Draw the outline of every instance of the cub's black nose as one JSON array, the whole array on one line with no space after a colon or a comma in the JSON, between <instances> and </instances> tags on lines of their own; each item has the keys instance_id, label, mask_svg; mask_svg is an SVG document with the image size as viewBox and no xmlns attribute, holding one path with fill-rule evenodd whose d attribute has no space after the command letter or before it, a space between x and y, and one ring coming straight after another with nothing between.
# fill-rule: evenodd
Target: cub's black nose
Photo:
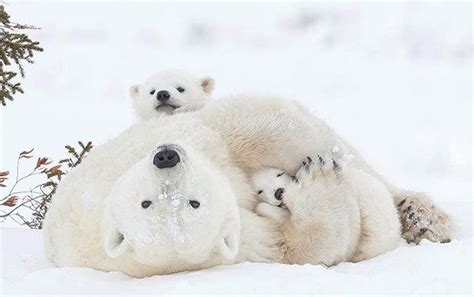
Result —
<instances>
[{"instance_id":1,"label":"cub's black nose","mask_svg":"<svg viewBox=\"0 0 474 297\"><path fill-rule=\"evenodd\" d=\"M153 161L153 164L160 169L167 168L171 168L175 166L176 164L180 162L180 158L178 153L174 150L170 149L165 149L155 154Z\"/></svg>"},{"instance_id":2,"label":"cub's black nose","mask_svg":"<svg viewBox=\"0 0 474 297\"><path fill-rule=\"evenodd\" d=\"M169 100L170 96L169 92L165 90L162 90L157 93L157 100L161 102L163 102Z\"/></svg>"},{"instance_id":3,"label":"cub's black nose","mask_svg":"<svg viewBox=\"0 0 474 297\"><path fill-rule=\"evenodd\" d=\"M284 190L283 188L279 188L275 191L274 195L277 200L281 200L283 197Z\"/></svg>"}]
</instances>

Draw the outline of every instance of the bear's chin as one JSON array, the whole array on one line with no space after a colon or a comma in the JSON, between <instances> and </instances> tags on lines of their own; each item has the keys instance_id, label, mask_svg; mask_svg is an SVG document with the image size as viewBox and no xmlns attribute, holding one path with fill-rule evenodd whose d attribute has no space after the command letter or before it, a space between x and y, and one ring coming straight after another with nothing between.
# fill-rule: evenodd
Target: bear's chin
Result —
<instances>
[{"instance_id":1,"label":"bear's chin","mask_svg":"<svg viewBox=\"0 0 474 297\"><path fill-rule=\"evenodd\" d=\"M163 105L157 106L156 109L157 112L169 115L172 115L176 109L178 107L174 106L165 104Z\"/></svg>"}]
</instances>

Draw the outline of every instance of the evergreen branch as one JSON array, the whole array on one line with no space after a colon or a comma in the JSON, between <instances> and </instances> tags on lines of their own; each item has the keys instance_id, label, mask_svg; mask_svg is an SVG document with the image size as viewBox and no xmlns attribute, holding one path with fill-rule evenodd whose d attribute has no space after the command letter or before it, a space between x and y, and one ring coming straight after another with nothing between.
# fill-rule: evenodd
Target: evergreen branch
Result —
<instances>
[{"instance_id":1,"label":"evergreen branch","mask_svg":"<svg viewBox=\"0 0 474 297\"><path fill-rule=\"evenodd\" d=\"M35 53L44 51L38 41L33 40L26 34L19 31L25 30L35 30L40 28L32 26L16 23L11 21L9 16L5 9L4 5L0 5L0 103L5 107L7 100L13 101L15 94L24 92L20 83L12 80L17 77L18 72L23 79L25 76L24 63L34 64L33 60ZM14 69L6 70L7 66Z\"/></svg>"}]
</instances>

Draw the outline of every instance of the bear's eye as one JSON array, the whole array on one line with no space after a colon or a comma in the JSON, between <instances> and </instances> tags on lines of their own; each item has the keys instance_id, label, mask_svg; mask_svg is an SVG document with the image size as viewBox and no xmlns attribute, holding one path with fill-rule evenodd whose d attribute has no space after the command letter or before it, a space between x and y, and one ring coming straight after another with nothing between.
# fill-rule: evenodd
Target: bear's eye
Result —
<instances>
[{"instance_id":1,"label":"bear's eye","mask_svg":"<svg viewBox=\"0 0 474 297\"><path fill-rule=\"evenodd\" d=\"M259 195L263 193L263 190L258 190L260 191L257 191L258 196Z\"/></svg>"},{"instance_id":2,"label":"bear's eye","mask_svg":"<svg viewBox=\"0 0 474 297\"><path fill-rule=\"evenodd\" d=\"M152 95L154 94L156 90L154 89L153 88L150 92L151 96Z\"/></svg>"},{"instance_id":3,"label":"bear's eye","mask_svg":"<svg viewBox=\"0 0 474 297\"><path fill-rule=\"evenodd\" d=\"M189 203L194 209L195 209L199 208L200 204L200 202L194 200L190 200Z\"/></svg>"},{"instance_id":4,"label":"bear's eye","mask_svg":"<svg viewBox=\"0 0 474 297\"><path fill-rule=\"evenodd\" d=\"M186 90L184 88L179 86L179 87L176 88L177 91L181 93L182 93Z\"/></svg>"},{"instance_id":5,"label":"bear's eye","mask_svg":"<svg viewBox=\"0 0 474 297\"><path fill-rule=\"evenodd\" d=\"M147 200L144 201L143 200L141 204L142 208L147 209L152 203L151 201Z\"/></svg>"},{"instance_id":6,"label":"bear's eye","mask_svg":"<svg viewBox=\"0 0 474 297\"><path fill-rule=\"evenodd\" d=\"M283 172L278 174L277 173L277 177L279 177L283 175L285 173Z\"/></svg>"}]
</instances>

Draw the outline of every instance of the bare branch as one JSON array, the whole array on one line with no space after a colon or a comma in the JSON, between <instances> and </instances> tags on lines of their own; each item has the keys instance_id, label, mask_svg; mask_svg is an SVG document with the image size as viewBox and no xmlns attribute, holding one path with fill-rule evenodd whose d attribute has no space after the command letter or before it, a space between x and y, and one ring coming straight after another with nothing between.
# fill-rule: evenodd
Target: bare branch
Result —
<instances>
[{"instance_id":1,"label":"bare branch","mask_svg":"<svg viewBox=\"0 0 474 297\"><path fill-rule=\"evenodd\" d=\"M0 222L9 219L20 225L25 225L33 229L41 229L45 215L49 208L52 198L63 175L69 173L61 169L63 163L67 163L69 169L73 168L79 165L93 147L92 142L88 142L85 146L83 142L79 142L79 148L77 149L67 144L66 148L70 158L62 160L55 164L50 158L44 157L38 157L31 171L23 176L20 175L20 166L23 160L27 160L33 157L31 154L33 149L21 152L18 156L16 168L15 179L7 195L0 199ZM22 182L38 175L43 175L44 179L37 185L29 189L20 189ZM7 187L4 183L10 176L10 171L2 171L0 174L0 186Z\"/></svg>"}]
</instances>

